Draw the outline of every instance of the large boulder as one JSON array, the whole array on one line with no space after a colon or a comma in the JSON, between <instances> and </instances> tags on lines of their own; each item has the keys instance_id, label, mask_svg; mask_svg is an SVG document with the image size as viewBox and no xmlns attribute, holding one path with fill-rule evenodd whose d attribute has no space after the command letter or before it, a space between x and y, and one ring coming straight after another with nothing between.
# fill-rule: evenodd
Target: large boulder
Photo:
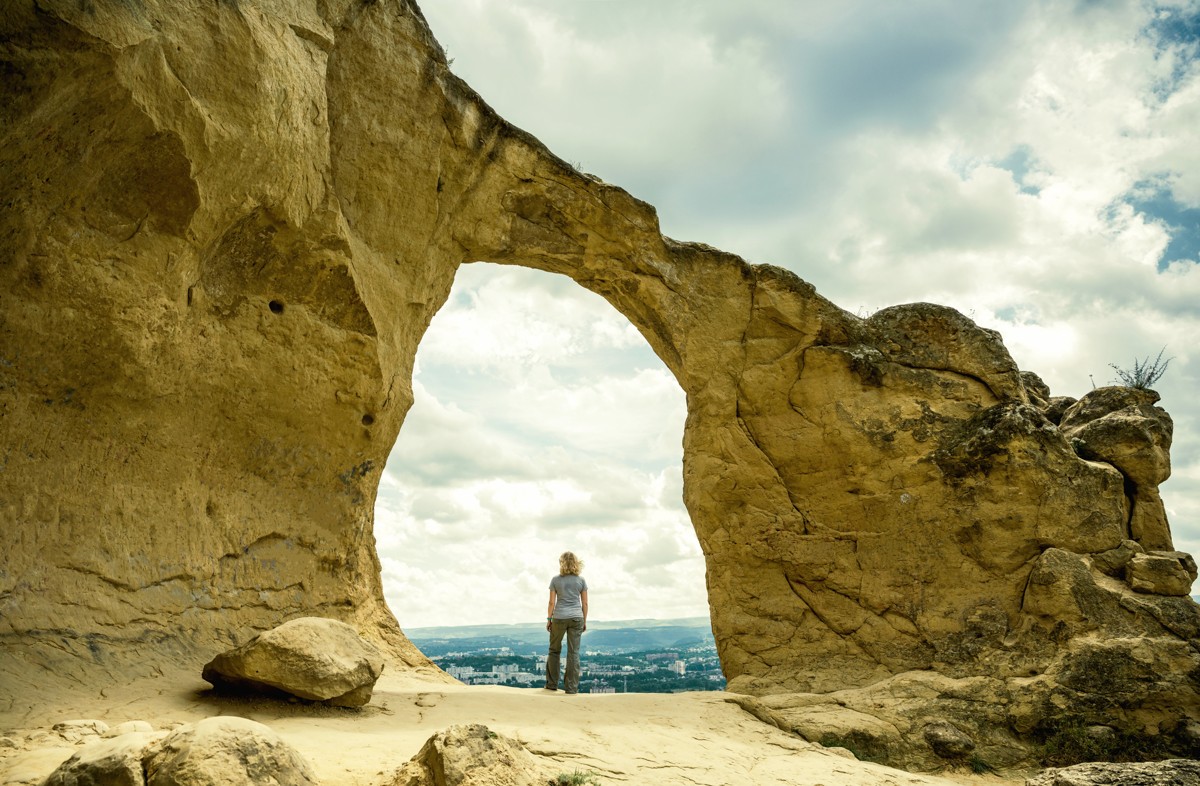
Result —
<instances>
[{"instance_id":1,"label":"large boulder","mask_svg":"<svg viewBox=\"0 0 1200 786\"><path fill-rule=\"evenodd\" d=\"M87 743L55 770L44 782L44 786L145 786L145 776L143 768L143 755L148 746L166 736L166 732L141 732L128 733Z\"/></svg>"},{"instance_id":2,"label":"large boulder","mask_svg":"<svg viewBox=\"0 0 1200 786\"><path fill-rule=\"evenodd\" d=\"M1125 568L1126 580L1133 589L1140 592L1171 596L1188 596L1197 577L1197 566L1192 556L1182 552L1154 552L1133 555Z\"/></svg>"},{"instance_id":3,"label":"large boulder","mask_svg":"<svg viewBox=\"0 0 1200 786\"><path fill-rule=\"evenodd\" d=\"M255 691L275 690L308 700L321 701L336 706L360 706L369 703L375 683L384 668L383 656L375 646L366 641L349 625L332 619L307 617L291 620L254 637L244 644L219 655L204 666L202 677L217 687Z\"/></svg>"},{"instance_id":4,"label":"large boulder","mask_svg":"<svg viewBox=\"0 0 1200 786\"><path fill-rule=\"evenodd\" d=\"M217 716L181 727L145 749L143 760L146 786L317 786L317 779L306 760L267 726L244 718Z\"/></svg>"},{"instance_id":5,"label":"large boulder","mask_svg":"<svg viewBox=\"0 0 1200 786\"><path fill-rule=\"evenodd\" d=\"M492 731L482 724L452 726L431 736L414 757L391 777L386 786L544 786L554 774L549 764L530 753L520 742Z\"/></svg>"}]
</instances>

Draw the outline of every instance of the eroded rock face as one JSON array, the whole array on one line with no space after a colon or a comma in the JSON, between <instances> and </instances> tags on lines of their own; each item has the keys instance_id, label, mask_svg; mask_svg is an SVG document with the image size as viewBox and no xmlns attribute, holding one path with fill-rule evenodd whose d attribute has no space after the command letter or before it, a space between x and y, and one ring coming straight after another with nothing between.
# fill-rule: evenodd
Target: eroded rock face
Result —
<instances>
[{"instance_id":1,"label":"eroded rock face","mask_svg":"<svg viewBox=\"0 0 1200 786\"><path fill-rule=\"evenodd\" d=\"M1200 762L1193 760L1170 760L1159 762L1114 764L1110 763L1090 763L1048 770L1026 781L1026 786L1200 786Z\"/></svg>"},{"instance_id":2,"label":"eroded rock face","mask_svg":"<svg viewBox=\"0 0 1200 786\"><path fill-rule=\"evenodd\" d=\"M1164 508L1157 487L1171 475L1169 451L1173 434L1173 422L1162 408L1154 406L1160 399L1158 392L1127 387L1105 387L1090 392L1063 413L1059 426L1082 457L1106 462L1116 467L1124 475L1131 508L1130 529L1132 536L1148 549L1171 550L1172 542Z\"/></svg>"},{"instance_id":3,"label":"eroded rock face","mask_svg":"<svg viewBox=\"0 0 1200 786\"><path fill-rule=\"evenodd\" d=\"M1126 578L1129 584L1134 590L1158 595L1177 596L1188 596L1197 577L1196 564L1189 554L1179 552L1157 552L1149 554L1138 554L1133 556L1126 567Z\"/></svg>"},{"instance_id":4,"label":"eroded rock face","mask_svg":"<svg viewBox=\"0 0 1200 786\"><path fill-rule=\"evenodd\" d=\"M518 741L492 731L482 724L452 726L431 736L416 755L387 781L388 786L541 786L552 782L553 772L546 762L535 757Z\"/></svg>"},{"instance_id":5,"label":"eroded rock face","mask_svg":"<svg viewBox=\"0 0 1200 786\"><path fill-rule=\"evenodd\" d=\"M308 700L325 702L331 705L353 707L368 704L374 686L384 667L383 655L376 647L361 638L351 626L332 619L306 617L291 620L254 637L243 645L221 654L204 666L203 678L219 688L246 691L276 690Z\"/></svg>"},{"instance_id":6,"label":"eroded rock face","mask_svg":"<svg viewBox=\"0 0 1200 786\"><path fill-rule=\"evenodd\" d=\"M662 236L652 207L573 168L500 118L453 74L412 1L227 4L150 1L140 4L19 1L3 20L5 112L0 151L0 416L4 424L0 526L15 536L0 575L0 634L22 663L52 667L71 659L125 675L133 651L202 660L242 630L266 630L282 617L341 618L381 642L398 665L427 665L384 608L370 523L378 477L410 404L415 349L461 263L482 259L562 273L603 296L634 323L688 394L683 495L706 558L713 627L730 689L805 704L804 695L902 681L908 673L936 674L961 687L984 679L1001 712L940 692L918 692L891 703L922 711L891 719L886 701L861 706L911 756L933 755L921 729L946 715L983 750L1008 750L1070 716L1148 734L1199 716L1196 604L1124 583L1136 553L1163 556L1172 544L1156 486L1169 470L1170 422L1151 393L1102 388L1071 403L1016 367L998 335L943 307L913 303L860 319L827 301L793 273ZM1111 665L1100 682L1088 677L1095 663Z\"/></svg>"},{"instance_id":7,"label":"eroded rock face","mask_svg":"<svg viewBox=\"0 0 1200 786\"><path fill-rule=\"evenodd\" d=\"M132 732L108 739L98 740L87 744L58 767L44 782L45 786L146 786L142 760L145 749L154 742L166 736L166 732Z\"/></svg>"},{"instance_id":8,"label":"eroded rock face","mask_svg":"<svg viewBox=\"0 0 1200 786\"><path fill-rule=\"evenodd\" d=\"M952 724L946 721L935 721L924 728L923 735L934 754L944 759L952 760L961 759L972 753L977 747L970 736Z\"/></svg>"},{"instance_id":9,"label":"eroded rock face","mask_svg":"<svg viewBox=\"0 0 1200 786\"><path fill-rule=\"evenodd\" d=\"M229 786L315 786L317 780L305 759L266 725L240 717L218 716L182 726L170 732L134 731L87 743L55 769L44 781L44 786L209 786L214 783Z\"/></svg>"},{"instance_id":10,"label":"eroded rock face","mask_svg":"<svg viewBox=\"0 0 1200 786\"><path fill-rule=\"evenodd\" d=\"M234 786L315 786L318 782L310 766L300 753L286 743L270 727L239 717L217 716L181 727L148 746L143 752L144 786L208 786L215 783Z\"/></svg>"}]
</instances>

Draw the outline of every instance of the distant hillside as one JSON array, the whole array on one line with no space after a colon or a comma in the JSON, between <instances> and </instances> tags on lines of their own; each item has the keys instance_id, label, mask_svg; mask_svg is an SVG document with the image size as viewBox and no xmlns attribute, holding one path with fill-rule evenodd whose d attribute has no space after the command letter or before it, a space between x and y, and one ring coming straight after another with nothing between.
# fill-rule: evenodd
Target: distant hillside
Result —
<instances>
[{"instance_id":1,"label":"distant hillside","mask_svg":"<svg viewBox=\"0 0 1200 786\"><path fill-rule=\"evenodd\" d=\"M682 648L714 641L709 621L705 616L666 620L651 620L589 621L583 644L586 648L622 652L644 651L659 648ZM406 634L426 655L434 656L453 651L473 651L491 648L508 647L518 653L539 652L545 648L547 635L544 625L533 623L514 624L417 628L407 629Z\"/></svg>"}]
</instances>

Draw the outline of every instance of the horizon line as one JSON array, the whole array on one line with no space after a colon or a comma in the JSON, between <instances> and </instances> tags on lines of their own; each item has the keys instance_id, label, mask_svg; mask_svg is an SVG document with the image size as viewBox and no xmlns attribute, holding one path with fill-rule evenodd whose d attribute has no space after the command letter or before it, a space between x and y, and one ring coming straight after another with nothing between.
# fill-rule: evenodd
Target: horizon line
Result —
<instances>
[{"instance_id":1,"label":"horizon line","mask_svg":"<svg viewBox=\"0 0 1200 786\"><path fill-rule=\"evenodd\" d=\"M406 636L421 631L431 631L469 628L510 629L523 627L544 628L544 622L538 621L529 622L503 623L491 623L427 626L401 627ZM620 619L616 620L589 620L587 625L614 625L619 624L629 626L638 623L654 623L660 625L664 623L680 623L684 622L699 623L711 629L711 619L707 616L690 616L688 617L651 618Z\"/></svg>"}]
</instances>

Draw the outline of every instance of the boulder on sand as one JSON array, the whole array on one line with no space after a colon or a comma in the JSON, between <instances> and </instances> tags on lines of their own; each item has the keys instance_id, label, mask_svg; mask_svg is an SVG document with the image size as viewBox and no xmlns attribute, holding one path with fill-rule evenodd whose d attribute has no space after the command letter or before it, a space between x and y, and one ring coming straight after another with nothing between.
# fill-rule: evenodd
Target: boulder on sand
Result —
<instances>
[{"instance_id":1,"label":"boulder on sand","mask_svg":"<svg viewBox=\"0 0 1200 786\"><path fill-rule=\"evenodd\" d=\"M217 786L316 786L317 780L305 759L267 726L241 717L218 716L183 726L169 733L137 731L88 743L60 765L44 781L42 786Z\"/></svg>"},{"instance_id":2,"label":"boulder on sand","mask_svg":"<svg viewBox=\"0 0 1200 786\"><path fill-rule=\"evenodd\" d=\"M217 716L181 727L146 749L143 759L146 786L307 786L316 786L317 780L307 761L267 726L241 717Z\"/></svg>"},{"instance_id":3,"label":"boulder on sand","mask_svg":"<svg viewBox=\"0 0 1200 786\"><path fill-rule=\"evenodd\" d=\"M453 725L431 736L414 757L394 774L387 786L543 786L552 775L550 768L527 750L520 742L496 733L481 724Z\"/></svg>"},{"instance_id":4,"label":"boulder on sand","mask_svg":"<svg viewBox=\"0 0 1200 786\"><path fill-rule=\"evenodd\" d=\"M288 621L213 659L203 668L202 677L217 688L256 692L277 690L311 701L322 701L335 706L360 706L368 703L375 683L383 670L383 657L377 648L360 637L353 627L333 619L305 617Z\"/></svg>"},{"instance_id":5,"label":"boulder on sand","mask_svg":"<svg viewBox=\"0 0 1200 786\"><path fill-rule=\"evenodd\" d=\"M53 771L42 786L143 786L145 781L142 762L143 752L152 742L167 735L162 732L133 732L111 738L98 739L85 745Z\"/></svg>"}]
</instances>

